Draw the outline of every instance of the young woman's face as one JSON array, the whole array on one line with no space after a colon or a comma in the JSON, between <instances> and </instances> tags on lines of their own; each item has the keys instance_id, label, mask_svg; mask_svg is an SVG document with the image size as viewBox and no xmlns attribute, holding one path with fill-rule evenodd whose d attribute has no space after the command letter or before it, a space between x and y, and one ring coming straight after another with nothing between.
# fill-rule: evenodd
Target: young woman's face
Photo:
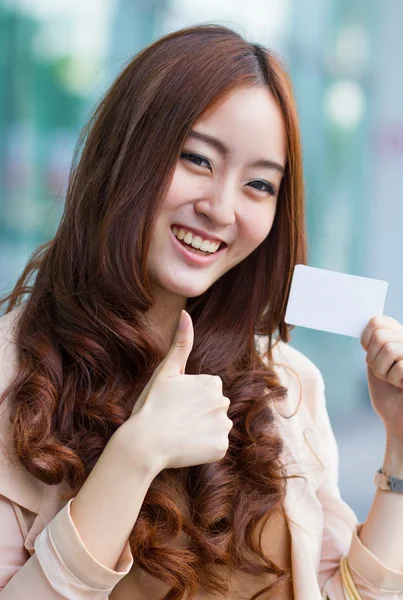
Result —
<instances>
[{"instance_id":1,"label":"young woman's face","mask_svg":"<svg viewBox=\"0 0 403 600\"><path fill-rule=\"evenodd\" d=\"M270 232L275 215L278 194L286 159L286 135L281 112L271 92L265 86L236 88L211 115L198 121L185 141L169 188L158 216L148 259L149 272L157 292L185 298L199 296L224 274L243 260L261 244ZM213 240L226 243L215 253L191 252L192 243L204 249L218 247L207 243Z\"/></svg>"}]
</instances>

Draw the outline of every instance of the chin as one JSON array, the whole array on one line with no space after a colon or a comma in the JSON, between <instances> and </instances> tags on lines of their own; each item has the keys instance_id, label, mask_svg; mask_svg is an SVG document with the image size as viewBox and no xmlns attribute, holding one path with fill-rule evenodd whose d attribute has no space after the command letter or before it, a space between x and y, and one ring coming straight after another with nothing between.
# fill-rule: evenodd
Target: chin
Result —
<instances>
[{"instance_id":1,"label":"chin","mask_svg":"<svg viewBox=\"0 0 403 600\"><path fill-rule=\"evenodd\" d=\"M208 287L181 286L180 286L175 286L175 288L169 291L172 291L172 293L175 293L180 296L188 298L191 298L199 296L205 292L208 288Z\"/></svg>"},{"instance_id":2,"label":"chin","mask_svg":"<svg viewBox=\"0 0 403 600\"><path fill-rule=\"evenodd\" d=\"M190 298L196 297L204 293L212 284L196 284L189 282L181 282L176 279L173 281L165 282L161 281L160 286L168 292L175 295L183 297Z\"/></svg>"}]
</instances>

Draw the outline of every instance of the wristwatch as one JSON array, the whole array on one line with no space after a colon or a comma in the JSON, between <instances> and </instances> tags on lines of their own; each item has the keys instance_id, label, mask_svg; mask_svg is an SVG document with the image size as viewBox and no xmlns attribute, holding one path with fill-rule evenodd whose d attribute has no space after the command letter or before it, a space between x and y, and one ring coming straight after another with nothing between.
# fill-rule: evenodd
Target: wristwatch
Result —
<instances>
[{"instance_id":1,"label":"wristwatch","mask_svg":"<svg viewBox=\"0 0 403 600\"><path fill-rule=\"evenodd\" d=\"M392 476L383 472L381 467L380 469L376 471L374 482L374 484L380 487L380 489L391 492L396 492L403 493L403 480Z\"/></svg>"}]
</instances>

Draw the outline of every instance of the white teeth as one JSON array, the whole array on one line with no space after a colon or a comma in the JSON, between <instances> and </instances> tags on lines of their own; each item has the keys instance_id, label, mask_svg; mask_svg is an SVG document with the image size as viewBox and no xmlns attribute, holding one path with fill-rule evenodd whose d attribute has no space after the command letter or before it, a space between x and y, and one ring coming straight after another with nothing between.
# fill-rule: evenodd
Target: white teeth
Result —
<instances>
[{"instance_id":1,"label":"white teeth","mask_svg":"<svg viewBox=\"0 0 403 600\"><path fill-rule=\"evenodd\" d=\"M201 245L203 240L202 239L200 236L196 236L192 238L191 243L192 247L199 249Z\"/></svg>"},{"instance_id":2,"label":"white teeth","mask_svg":"<svg viewBox=\"0 0 403 600\"><path fill-rule=\"evenodd\" d=\"M196 249L210 253L215 253L218 249L221 243L211 242L208 240L202 240L201 236L194 235L190 232L186 231L182 228L173 227L172 230L175 236L180 240Z\"/></svg>"},{"instance_id":3,"label":"white teeth","mask_svg":"<svg viewBox=\"0 0 403 600\"><path fill-rule=\"evenodd\" d=\"M200 246L200 250L204 251L208 251L208 250L210 246L210 242L207 240L203 240Z\"/></svg>"}]
</instances>

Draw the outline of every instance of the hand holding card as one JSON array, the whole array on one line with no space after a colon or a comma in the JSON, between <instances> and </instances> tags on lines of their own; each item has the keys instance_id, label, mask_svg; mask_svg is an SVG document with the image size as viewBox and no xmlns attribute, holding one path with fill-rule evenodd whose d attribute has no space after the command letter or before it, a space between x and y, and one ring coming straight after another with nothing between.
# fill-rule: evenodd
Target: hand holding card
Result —
<instances>
[{"instance_id":1,"label":"hand holding card","mask_svg":"<svg viewBox=\"0 0 403 600\"><path fill-rule=\"evenodd\" d=\"M295 266L285 318L285 323L359 338L372 317L383 314L388 285L385 281L351 275L299 264Z\"/></svg>"}]
</instances>

